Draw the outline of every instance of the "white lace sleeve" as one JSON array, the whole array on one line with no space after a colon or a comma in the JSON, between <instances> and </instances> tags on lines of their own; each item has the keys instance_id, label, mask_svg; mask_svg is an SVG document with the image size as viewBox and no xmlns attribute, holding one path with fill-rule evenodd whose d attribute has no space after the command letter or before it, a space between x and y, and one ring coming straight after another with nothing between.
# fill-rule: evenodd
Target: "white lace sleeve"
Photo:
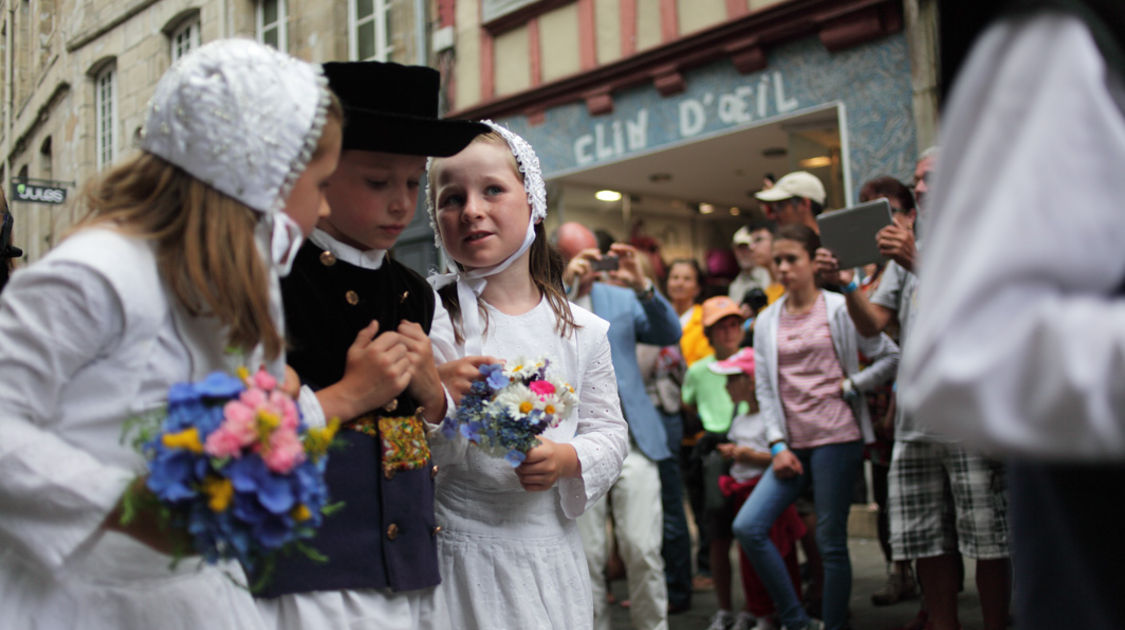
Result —
<instances>
[{"instance_id":1,"label":"white lace sleeve","mask_svg":"<svg viewBox=\"0 0 1125 630\"><path fill-rule=\"evenodd\" d=\"M102 523L134 475L131 471L103 462L90 451L75 444L62 402L67 383L79 369L108 355L120 340L125 323L121 302L109 284L91 269L78 265L40 264L15 274L0 304L0 539L0 548L8 548L47 567L59 568L68 557L99 532ZM87 400L88 404L104 404L97 400Z\"/></svg>"},{"instance_id":2,"label":"white lace sleeve","mask_svg":"<svg viewBox=\"0 0 1125 630\"><path fill-rule=\"evenodd\" d=\"M596 334L591 330L580 331L590 337L583 345L588 359L583 366L582 381L579 392L579 415L577 433L571 442L577 453L581 468L581 477L560 480L559 489L563 511L568 518L577 518L594 502L604 495L618 478L627 449L628 428L622 416L608 338L603 327Z\"/></svg>"}]
</instances>

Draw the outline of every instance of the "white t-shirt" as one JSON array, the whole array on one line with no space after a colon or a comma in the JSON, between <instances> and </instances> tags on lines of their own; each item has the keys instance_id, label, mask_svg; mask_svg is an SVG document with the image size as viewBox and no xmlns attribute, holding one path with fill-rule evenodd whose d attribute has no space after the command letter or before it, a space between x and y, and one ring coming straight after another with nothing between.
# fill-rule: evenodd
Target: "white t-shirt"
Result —
<instances>
[{"instance_id":1,"label":"white t-shirt","mask_svg":"<svg viewBox=\"0 0 1125 630\"><path fill-rule=\"evenodd\" d=\"M756 451L769 452L766 423L764 417L758 413L737 415L733 420L727 436L735 445L748 447ZM749 464L735 460L732 464L730 474L737 482L746 482L759 476L766 471L766 467Z\"/></svg>"}]
</instances>

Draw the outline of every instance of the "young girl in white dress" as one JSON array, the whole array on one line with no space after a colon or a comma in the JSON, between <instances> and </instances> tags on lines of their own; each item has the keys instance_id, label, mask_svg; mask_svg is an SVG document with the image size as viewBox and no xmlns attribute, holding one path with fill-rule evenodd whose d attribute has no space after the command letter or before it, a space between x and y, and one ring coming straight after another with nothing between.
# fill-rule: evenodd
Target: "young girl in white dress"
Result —
<instances>
[{"instance_id":1,"label":"young girl in white dress","mask_svg":"<svg viewBox=\"0 0 1125 630\"><path fill-rule=\"evenodd\" d=\"M339 159L341 113L318 68L248 40L225 40L206 45L177 62L159 82L148 111L140 153L92 184L86 197L89 213L77 231L41 260L15 275L0 301L0 628L150 629L163 627L250 630L264 628L237 563L205 566L190 556L171 569L170 538L184 533L161 530L144 513L127 526L120 523L120 498L145 465L121 435L125 420L164 406L170 384L201 379L211 371L263 365L280 379L285 373L278 281L297 246L327 208L321 189Z\"/></svg>"},{"instance_id":2,"label":"young girl in white dress","mask_svg":"<svg viewBox=\"0 0 1125 630\"><path fill-rule=\"evenodd\" d=\"M433 628L583 629L592 627L593 613L589 576L575 518L607 491L619 474L627 443L627 429L620 410L605 321L566 301L561 286L562 261L547 243L542 222L546 214L546 194L536 155L525 141L508 130L486 121L493 131L478 137L456 156L432 160L427 196L440 245L458 269L453 273L433 279L452 319L444 328L436 322L430 336L439 362L462 358L438 369L455 401L466 389L484 355L505 360L548 358L552 372L575 388L580 402L571 415L549 431L515 470L504 459L490 457L463 439L447 440L434 431L431 446L438 469L435 512L439 526L438 551L442 580L437 592Z\"/></svg>"}]
</instances>

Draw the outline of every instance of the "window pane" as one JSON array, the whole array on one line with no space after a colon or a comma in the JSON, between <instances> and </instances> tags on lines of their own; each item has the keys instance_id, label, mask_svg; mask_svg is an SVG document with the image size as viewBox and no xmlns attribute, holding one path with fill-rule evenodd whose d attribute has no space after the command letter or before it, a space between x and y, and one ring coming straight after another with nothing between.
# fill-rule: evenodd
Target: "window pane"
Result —
<instances>
[{"instance_id":1,"label":"window pane","mask_svg":"<svg viewBox=\"0 0 1125 630\"><path fill-rule=\"evenodd\" d=\"M359 60L368 60L374 57L376 52L375 29L374 21L370 21L365 24L358 26L357 29L358 56Z\"/></svg>"},{"instance_id":2,"label":"window pane","mask_svg":"<svg viewBox=\"0 0 1125 630\"><path fill-rule=\"evenodd\" d=\"M263 0L263 24L270 25L278 20L278 0Z\"/></svg>"},{"instance_id":3,"label":"window pane","mask_svg":"<svg viewBox=\"0 0 1125 630\"><path fill-rule=\"evenodd\" d=\"M357 0L356 5L356 15L357 21L373 14L374 10L373 5L373 0Z\"/></svg>"},{"instance_id":4,"label":"window pane","mask_svg":"<svg viewBox=\"0 0 1125 630\"><path fill-rule=\"evenodd\" d=\"M278 29L276 27L267 29L263 32L262 39L263 43L274 48L279 48L278 41Z\"/></svg>"}]
</instances>

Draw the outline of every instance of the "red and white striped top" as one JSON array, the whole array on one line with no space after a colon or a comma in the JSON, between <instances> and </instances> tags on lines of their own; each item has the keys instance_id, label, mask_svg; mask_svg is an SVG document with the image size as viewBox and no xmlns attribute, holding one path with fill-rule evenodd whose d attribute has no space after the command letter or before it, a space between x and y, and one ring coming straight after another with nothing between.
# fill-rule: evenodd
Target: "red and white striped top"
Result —
<instances>
[{"instance_id":1,"label":"red and white striped top","mask_svg":"<svg viewBox=\"0 0 1125 630\"><path fill-rule=\"evenodd\" d=\"M777 332L778 386L789 437L789 446L793 448L807 448L829 444L853 441L861 438L861 431L851 407L843 399L840 385L845 376L832 342L824 297L821 293L810 311L803 314L792 314L782 307Z\"/></svg>"}]
</instances>

